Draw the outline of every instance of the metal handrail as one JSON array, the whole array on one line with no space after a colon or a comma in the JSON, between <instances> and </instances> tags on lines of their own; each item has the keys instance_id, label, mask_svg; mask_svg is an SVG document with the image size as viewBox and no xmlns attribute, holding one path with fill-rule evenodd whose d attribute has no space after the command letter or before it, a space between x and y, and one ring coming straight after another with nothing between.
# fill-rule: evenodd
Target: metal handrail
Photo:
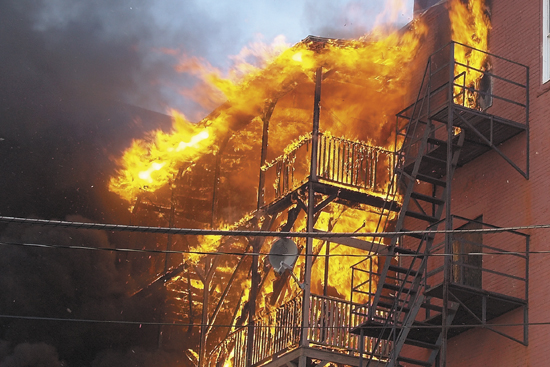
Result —
<instances>
[{"instance_id":1,"label":"metal handrail","mask_svg":"<svg viewBox=\"0 0 550 367\"><path fill-rule=\"evenodd\" d=\"M383 192L385 188L384 182L391 180L393 173L394 158L395 152L387 149L357 141L320 133L318 143L319 152L316 172L318 179L353 189L366 190L376 192ZM308 161L310 157L302 152L303 148L308 150L312 141L311 135L305 135L298 142L294 143L294 148L262 167L263 172L275 170L275 180L273 184L275 191L275 200L302 185L310 176ZM383 159L387 168L387 175L379 176L380 171L384 166L380 165Z\"/></svg>"}]
</instances>

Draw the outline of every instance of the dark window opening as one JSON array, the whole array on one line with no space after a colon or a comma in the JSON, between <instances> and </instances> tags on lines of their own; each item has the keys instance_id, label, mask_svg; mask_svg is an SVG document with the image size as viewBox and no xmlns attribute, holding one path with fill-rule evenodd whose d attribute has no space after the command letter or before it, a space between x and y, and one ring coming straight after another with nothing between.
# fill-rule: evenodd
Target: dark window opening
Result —
<instances>
[{"instance_id":1,"label":"dark window opening","mask_svg":"<svg viewBox=\"0 0 550 367\"><path fill-rule=\"evenodd\" d=\"M453 236L453 256L452 279L453 283L464 285L477 288L482 288L482 254L483 250L482 245L482 232L474 232L472 233L455 233ZM481 216L475 220L457 228L461 230L472 229L482 229Z\"/></svg>"}]
</instances>

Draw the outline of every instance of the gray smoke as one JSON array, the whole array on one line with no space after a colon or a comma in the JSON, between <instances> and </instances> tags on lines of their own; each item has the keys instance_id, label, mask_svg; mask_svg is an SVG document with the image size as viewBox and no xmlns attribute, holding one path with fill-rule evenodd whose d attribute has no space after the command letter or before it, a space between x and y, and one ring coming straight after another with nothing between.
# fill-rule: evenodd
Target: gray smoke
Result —
<instances>
[{"instance_id":1,"label":"gray smoke","mask_svg":"<svg viewBox=\"0 0 550 367\"><path fill-rule=\"evenodd\" d=\"M233 6L227 5L219 12L207 1L96 0L92 1L57 0L6 0L0 2L0 170L0 215L65 219L67 215L81 215L72 219L126 223L129 218L127 204L107 190L107 183L115 168L113 160L136 138L153 129L169 129L171 119L162 113L169 107L175 107L196 120L210 112L177 92L196 84L194 77L174 71L178 56L183 53L208 60L217 67L227 67L226 55L237 54L241 47L253 39ZM128 296L144 285L135 282L135 276L144 272L148 259L138 264L127 264L113 252L30 248L12 245L0 245L0 314L62 318L156 321L162 297L154 292L141 299ZM0 367L31 366L185 366L185 356L156 349L157 327L152 326L44 321L0 318ZM0 225L0 241L20 243L42 243L99 247L127 247L136 240L131 236L101 232ZM301 5L295 18L302 21L303 39L311 32L323 36L357 36L364 28L342 31L344 17L335 16L339 11L328 1ZM258 14L256 24L268 19L271 14Z\"/></svg>"},{"instance_id":2,"label":"gray smoke","mask_svg":"<svg viewBox=\"0 0 550 367\"><path fill-rule=\"evenodd\" d=\"M123 262L115 252L86 250L52 249L20 246L16 244L44 244L62 246L83 246L95 248L109 248L126 246L133 241L131 237L110 235L102 231L39 227L7 226L0 237L2 255L0 259L2 296L0 300L1 315L17 315L43 318L89 320L109 320L116 322L110 324L91 322L0 318L1 339L6 342L0 343L0 366L50 366L57 358L55 353L59 353L60 359L71 365L88 365L101 351L115 353L137 346L148 348L155 353L158 330L157 326L117 324L116 321L158 322L158 308L162 303L162 294L150 293L143 297L132 297L133 293L143 287L130 275L142 273L144 269L136 269L136 264ZM81 217L67 217L71 221L90 221Z\"/></svg>"},{"instance_id":3,"label":"gray smoke","mask_svg":"<svg viewBox=\"0 0 550 367\"><path fill-rule=\"evenodd\" d=\"M53 346L48 345L45 343L22 343L15 347L12 354L3 357L0 361L0 367L16 367L31 366L54 367L61 367L62 365L58 357L57 352ZM7 343L3 341L1 343L5 343L7 349Z\"/></svg>"}]
</instances>

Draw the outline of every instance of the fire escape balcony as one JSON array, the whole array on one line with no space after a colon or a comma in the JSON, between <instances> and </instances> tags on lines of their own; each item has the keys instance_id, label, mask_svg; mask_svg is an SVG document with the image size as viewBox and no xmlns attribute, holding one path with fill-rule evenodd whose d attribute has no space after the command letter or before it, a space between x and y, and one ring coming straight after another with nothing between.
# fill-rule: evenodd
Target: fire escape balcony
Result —
<instances>
[{"instance_id":1,"label":"fire escape balcony","mask_svg":"<svg viewBox=\"0 0 550 367\"><path fill-rule=\"evenodd\" d=\"M529 67L490 53L472 48L456 42L451 42L430 56L418 95L417 101L397 114L396 134L397 140L396 145L402 144L407 149L401 149L400 158L403 162L401 168L406 172L411 172L417 157L422 154L423 158L418 173L438 177L446 176L445 165L447 153L447 126L451 125L456 130L451 144L454 150L458 141L460 132L465 132L466 136L456 166L461 167L493 149L524 177L528 178L529 166ZM525 162L521 163L501 148L501 144L519 135L522 142L526 145ZM429 123L432 125L428 143L422 150L421 144L423 127ZM483 59L485 64L480 69L470 66L468 60Z\"/></svg>"},{"instance_id":2,"label":"fire escape balcony","mask_svg":"<svg viewBox=\"0 0 550 367\"><path fill-rule=\"evenodd\" d=\"M446 234L441 231L431 234L433 243L427 257L427 265L422 274L414 274L411 265L415 256L402 256L390 266L384 283L380 285L384 290L381 295L374 315L368 316L372 309L366 307L354 309L356 320L361 316L369 320L353 331L358 334L362 330L363 335L369 337L380 337L381 330L386 330L382 340L389 336L392 329L404 328L404 319L412 307L419 307L419 311L411 327L405 344L415 346L437 346L441 331L443 302L444 274L447 269L451 275L448 285L448 301L456 305L447 336L451 338L471 329L481 326L523 344L527 344L527 316L529 269L529 235L513 230L505 230L486 223L457 216L452 216L453 228L457 229L451 236L451 247L446 247ZM498 317L515 310L521 310L518 316L523 319L514 330L491 325ZM365 279L380 279L383 271L364 264L373 260L371 256L353 266L353 274L362 274ZM372 301L375 297L377 287L370 282L352 284L354 294L359 294ZM412 290L415 279L421 279L418 288L413 291L424 296L422 302L415 306L406 296ZM445 256L450 253L452 262L445 264ZM435 223L426 230L434 230L439 223Z\"/></svg>"},{"instance_id":3,"label":"fire escape balcony","mask_svg":"<svg viewBox=\"0 0 550 367\"><path fill-rule=\"evenodd\" d=\"M449 329L448 338L453 337L479 325L523 344L527 344L527 312L529 273L529 236L518 231L510 230L503 230L498 227L485 223L478 219L473 220L454 215L451 217L452 226L458 230L450 235L451 246L446 248L445 233L434 233L434 243L430 251L423 286L427 299L436 304L443 299L444 271L446 267L444 263L444 253L450 252L452 256L449 272L451 276L448 285L449 301L459 303L452 325L458 325ZM491 326L490 321L516 309L522 309L523 325L518 327L524 332L517 333ZM425 318L428 323L441 323L440 316L432 312L427 312Z\"/></svg>"},{"instance_id":4,"label":"fire escape balcony","mask_svg":"<svg viewBox=\"0 0 550 367\"><path fill-rule=\"evenodd\" d=\"M395 152L360 142L332 136L328 134L319 133L315 192L327 195L337 195L338 200L351 203L364 204L379 207L383 206L393 173L395 162ZM262 170L265 174L267 184L264 193L264 201L268 207L281 205L285 202L289 201L292 193L300 190L304 190L312 176L310 172L312 139L310 134L296 143L294 147L270 163L263 166Z\"/></svg>"},{"instance_id":5,"label":"fire escape balcony","mask_svg":"<svg viewBox=\"0 0 550 367\"><path fill-rule=\"evenodd\" d=\"M302 307L303 297L299 296L287 302L276 309L269 314L258 317L255 322L254 335L254 343L251 366L285 366L289 362L294 362L301 356L322 360L328 360L337 361L346 365L355 366L359 365L361 350L368 349L370 353L376 354L378 359L382 361L386 359L391 348L391 342L386 342L378 345L374 351L369 340L361 347L359 337L350 332L350 325L356 325L364 322L364 317L351 312L353 308L364 308L364 306L336 298L311 294L310 299L308 340L309 348L300 347L300 339L303 325L302 318ZM242 327L228 336L211 354L209 367L216 367L221 362L231 362L232 367L246 367L248 331L248 327Z\"/></svg>"}]
</instances>

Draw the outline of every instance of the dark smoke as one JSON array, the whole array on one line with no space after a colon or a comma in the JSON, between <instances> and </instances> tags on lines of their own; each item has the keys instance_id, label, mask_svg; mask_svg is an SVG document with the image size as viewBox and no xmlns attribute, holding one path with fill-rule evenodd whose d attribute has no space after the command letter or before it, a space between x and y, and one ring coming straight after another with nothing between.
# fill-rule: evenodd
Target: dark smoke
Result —
<instances>
[{"instance_id":1,"label":"dark smoke","mask_svg":"<svg viewBox=\"0 0 550 367\"><path fill-rule=\"evenodd\" d=\"M118 261L117 253L106 251L31 248L15 245L23 243L31 244L36 243L67 246L72 245L100 248L116 248L107 234L101 231L88 231L59 228L8 226L0 237L2 255L0 259L0 286L3 295L0 299L0 309L3 315L19 315L46 318L151 322L158 321L158 308L161 303L160 294L149 294L147 298L131 297L131 292L142 286L132 279L132 264ZM51 366L57 355L69 365L86 365L95 359L97 354L112 349L112 353L129 349L137 345L155 350L158 330L156 326L139 325L107 324L88 322L12 319L0 318L1 339L9 342L2 344L4 359L0 361L0 366ZM69 220L89 221L81 217L68 217Z\"/></svg>"},{"instance_id":2,"label":"dark smoke","mask_svg":"<svg viewBox=\"0 0 550 367\"><path fill-rule=\"evenodd\" d=\"M113 161L136 138L153 129L169 129L171 119L163 113L169 106L183 111L195 121L210 112L178 94L178 90L190 87L197 81L191 76L177 73L173 68L177 61L169 50L210 60L237 53L242 45L235 41L246 28L246 24L223 24L210 14L210 9L199 1L100 0L88 1L60 0L3 0L0 6L0 215L63 219L67 218L88 221L128 223L127 204L107 190L107 184L116 167ZM162 297L153 290L138 298L131 295L148 284L142 281L147 262L131 265L114 252L33 248L0 244L0 315L12 315L99 320L157 321ZM180 345L177 353L157 349L158 327L149 326L0 318L0 367L67 366L186 366L191 364L183 353L186 345ZM132 237L102 232L0 225L0 241L15 243L38 243L100 247L130 247L139 241ZM350 33L342 30L342 18L335 17L328 28L319 26L339 11L333 9L324 13L329 1L305 6L305 27L322 36L358 36L357 27ZM232 19L232 5L225 8L225 19Z\"/></svg>"},{"instance_id":3,"label":"dark smoke","mask_svg":"<svg viewBox=\"0 0 550 367\"><path fill-rule=\"evenodd\" d=\"M37 366L50 367L61 367L62 363L60 362L55 348L45 343L37 343L33 344L27 343L23 343L16 346L11 355L0 356L2 357L1 367ZM7 343L3 342L6 346L7 349Z\"/></svg>"},{"instance_id":4,"label":"dark smoke","mask_svg":"<svg viewBox=\"0 0 550 367\"><path fill-rule=\"evenodd\" d=\"M201 14L192 2L185 2L187 21L182 26L161 28L152 15L150 1L106 1L80 2L69 0L10 0L0 2L0 196L0 215L65 219L70 214L79 214L78 220L128 223L128 205L107 190L107 183L115 168L114 159L136 138L142 137L144 132L158 128L169 129L171 119L162 113L167 106L183 109L197 108L192 105L172 105L178 102L177 93L172 96L169 81L181 88L194 82L174 72L175 58L158 50L179 47L185 52L207 56L206 42L213 37L231 37L230 32L220 35L220 27L208 27L207 14ZM123 262L113 253L97 251L35 249L0 244L0 314L45 317L102 320L158 321L161 295L150 292L141 298L129 296L145 285L134 280L137 270L134 265ZM158 327L149 326L46 321L0 318L0 366L185 366L181 351L177 354L157 350ZM127 236L59 229L2 226L0 230L0 241L110 247L128 247L132 243Z\"/></svg>"}]
</instances>

